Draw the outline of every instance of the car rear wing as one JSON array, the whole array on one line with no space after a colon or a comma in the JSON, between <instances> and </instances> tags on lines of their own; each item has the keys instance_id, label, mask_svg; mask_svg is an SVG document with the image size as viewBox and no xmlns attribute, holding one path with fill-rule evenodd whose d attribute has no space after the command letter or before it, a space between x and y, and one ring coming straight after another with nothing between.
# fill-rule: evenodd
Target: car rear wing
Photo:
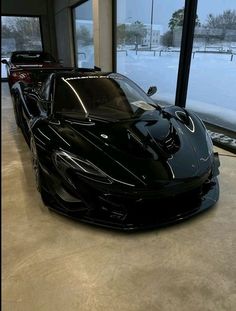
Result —
<instances>
[{"instance_id":1,"label":"car rear wing","mask_svg":"<svg viewBox=\"0 0 236 311\"><path fill-rule=\"evenodd\" d=\"M11 69L12 72L24 71L31 72L46 72L50 73L63 71L67 72L65 71L85 72L94 72L101 71L101 68L96 66L93 67L95 68L86 68L68 67L48 67L46 68L40 67L40 65L37 67L36 68L34 64L34 67L24 65L24 68L23 66L18 68Z\"/></svg>"},{"instance_id":2,"label":"car rear wing","mask_svg":"<svg viewBox=\"0 0 236 311\"><path fill-rule=\"evenodd\" d=\"M101 71L101 68L95 66L94 68L85 68L65 67L61 67L57 68L53 67L41 68L37 67L37 68L28 67L13 69L12 72L18 72L18 73L22 72L27 72L30 76L32 82L29 84L37 85L41 83L46 80L49 75L53 73L60 72L82 72L80 73L87 72L94 72Z\"/></svg>"}]
</instances>

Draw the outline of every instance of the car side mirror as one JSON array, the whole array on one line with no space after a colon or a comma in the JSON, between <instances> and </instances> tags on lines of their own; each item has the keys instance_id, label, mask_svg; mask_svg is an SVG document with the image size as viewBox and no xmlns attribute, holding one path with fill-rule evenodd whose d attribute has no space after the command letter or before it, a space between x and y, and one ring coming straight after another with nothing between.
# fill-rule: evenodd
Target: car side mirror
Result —
<instances>
[{"instance_id":1,"label":"car side mirror","mask_svg":"<svg viewBox=\"0 0 236 311\"><path fill-rule=\"evenodd\" d=\"M150 88L148 90L147 94L149 97L153 95L157 92L157 87L155 86L150 86Z\"/></svg>"},{"instance_id":2,"label":"car side mirror","mask_svg":"<svg viewBox=\"0 0 236 311\"><path fill-rule=\"evenodd\" d=\"M6 65L8 64L8 61L6 59L2 59L1 62L2 63Z\"/></svg>"}]
</instances>

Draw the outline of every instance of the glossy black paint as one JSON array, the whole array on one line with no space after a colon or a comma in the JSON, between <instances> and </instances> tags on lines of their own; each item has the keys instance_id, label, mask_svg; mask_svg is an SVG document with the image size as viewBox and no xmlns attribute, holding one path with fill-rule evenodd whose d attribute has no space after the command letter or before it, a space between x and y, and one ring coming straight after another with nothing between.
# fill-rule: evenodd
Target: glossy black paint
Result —
<instances>
[{"instance_id":1,"label":"glossy black paint","mask_svg":"<svg viewBox=\"0 0 236 311\"><path fill-rule=\"evenodd\" d=\"M212 206L217 202L219 195L219 188L217 179L219 163L218 156L212 152L212 143L202 122L197 116L179 107L173 106L166 108L156 106L153 110L143 113L139 117L121 120L107 120L96 116L60 115L53 113L55 104L53 90L59 74L61 78L63 74L54 73L50 82L51 98L42 98L42 89L45 85L40 88L34 85L28 86L18 81L12 88L13 101L16 121L32 151L38 187L44 201L51 209L68 216L83 221L108 227L129 230L160 226L181 221L190 217ZM73 78L84 77L110 77L111 73L67 72L64 76ZM118 78L125 79L122 75L115 74Z\"/></svg>"}]
</instances>

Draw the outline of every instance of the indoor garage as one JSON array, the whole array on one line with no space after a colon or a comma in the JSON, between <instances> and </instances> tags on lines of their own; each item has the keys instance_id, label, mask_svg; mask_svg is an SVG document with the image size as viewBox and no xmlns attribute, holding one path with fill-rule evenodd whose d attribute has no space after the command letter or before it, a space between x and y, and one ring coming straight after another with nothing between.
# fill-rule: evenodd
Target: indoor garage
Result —
<instances>
[{"instance_id":1,"label":"indoor garage","mask_svg":"<svg viewBox=\"0 0 236 311\"><path fill-rule=\"evenodd\" d=\"M236 168L236 8L234 0L219 1L213 7L211 1L195 0L162 1L158 0L35 0L27 1L3 0L2 5L2 47L1 51L2 129L2 305L3 311L74 311L112 310L205 311L232 311L236 309L236 245ZM90 114L83 96L86 85L76 94L77 80L78 84L91 79L87 93L99 97L122 89L129 100L128 90L132 89L132 96L136 96L135 109L131 116L119 108L125 103L119 100L115 114L96 115L98 108ZM80 196L66 186L59 193L70 202L64 209L58 209L59 201L45 198L43 176L38 184L31 137L36 140L39 169L58 179L47 179L47 189L62 180L73 170L78 172L66 180L72 185L78 185L74 181L78 173ZM63 84L56 84L60 77L68 89L80 102L87 119L78 119L74 110L62 118L52 113L57 101L68 107L72 101L65 91L60 91L60 96L55 95L58 89L63 90ZM24 109L27 98L35 99L45 110L35 113ZM21 64L12 60L13 51L23 56L26 50L32 62ZM44 65L32 63L33 56L42 52L51 54ZM44 86L53 79L52 99L42 99ZM193 186L204 179L204 184L196 198ZM44 118L51 129L50 137L45 126L37 127ZM66 213L72 205L78 207L78 213ZM141 214L139 207L141 200L146 202ZM151 175L159 181L148 184ZM99 207L100 202L105 197L111 198ZM99 123L97 133L93 128ZM98 187L93 185L99 182L103 184ZM111 170L119 163L119 169ZM146 198L150 191L152 199ZM115 208L110 211L109 203ZM80 208L81 200L85 205ZM165 130L168 126L168 138ZM28 129L32 136L27 136Z\"/></svg>"}]
</instances>

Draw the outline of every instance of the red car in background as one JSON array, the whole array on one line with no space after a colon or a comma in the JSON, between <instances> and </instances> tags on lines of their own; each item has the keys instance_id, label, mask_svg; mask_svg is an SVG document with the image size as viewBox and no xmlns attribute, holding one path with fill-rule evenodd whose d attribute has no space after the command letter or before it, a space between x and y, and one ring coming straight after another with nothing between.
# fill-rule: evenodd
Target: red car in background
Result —
<instances>
[{"instance_id":1,"label":"red car in background","mask_svg":"<svg viewBox=\"0 0 236 311\"><path fill-rule=\"evenodd\" d=\"M28 83L32 83L32 69L39 68L37 69L44 68L63 68L60 62L55 59L50 53L41 51L16 51L11 53L10 60L4 59L1 62L6 65L7 69L7 76L10 89L14 83L18 81L22 81Z\"/></svg>"}]
</instances>

